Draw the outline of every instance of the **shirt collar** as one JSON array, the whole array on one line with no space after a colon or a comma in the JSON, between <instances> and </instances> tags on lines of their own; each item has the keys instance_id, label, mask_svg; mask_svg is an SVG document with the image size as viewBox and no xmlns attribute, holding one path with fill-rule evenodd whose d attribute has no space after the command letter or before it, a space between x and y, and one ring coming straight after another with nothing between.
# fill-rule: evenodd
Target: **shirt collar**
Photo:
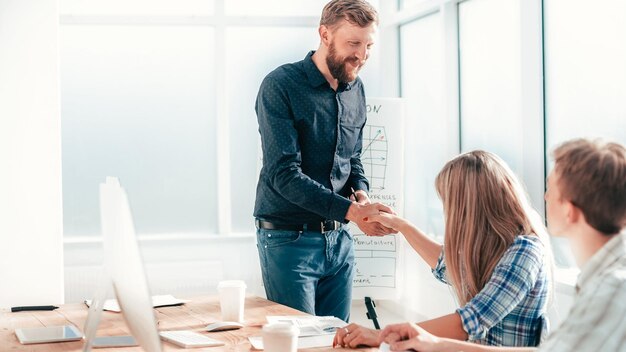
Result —
<instances>
[{"instance_id":1,"label":"shirt collar","mask_svg":"<svg viewBox=\"0 0 626 352\"><path fill-rule=\"evenodd\" d=\"M313 49L305 57L303 61L304 63L304 69L308 79L309 83L314 87L318 87L325 83L327 83L326 79L317 67L313 61L312 57L315 52ZM356 79L353 81L345 84L341 83L339 84L338 91L349 90L352 88L356 81Z\"/></svg>"},{"instance_id":2,"label":"shirt collar","mask_svg":"<svg viewBox=\"0 0 626 352\"><path fill-rule=\"evenodd\" d=\"M577 280L576 289L578 291L588 283L589 281L621 258L626 256L626 232L616 235L604 245L601 249L597 251L581 269L581 272Z\"/></svg>"},{"instance_id":3,"label":"shirt collar","mask_svg":"<svg viewBox=\"0 0 626 352\"><path fill-rule=\"evenodd\" d=\"M304 69L307 76L309 82L313 87L317 87L327 82L326 80L313 61L312 57L315 51L310 51L304 59Z\"/></svg>"}]
</instances>

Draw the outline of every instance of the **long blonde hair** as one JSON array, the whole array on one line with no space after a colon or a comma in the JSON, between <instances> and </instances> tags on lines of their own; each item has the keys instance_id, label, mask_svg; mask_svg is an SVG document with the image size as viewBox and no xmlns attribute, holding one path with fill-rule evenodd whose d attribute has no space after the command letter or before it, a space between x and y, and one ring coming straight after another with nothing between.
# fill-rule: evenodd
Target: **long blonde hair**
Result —
<instances>
[{"instance_id":1,"label":"long blonde hair","mask_svg":"<svg viewBox=\"0 0 626 352\"><path fill-rule=\"evenodd\" d=\"M489 280L497 264L518 235L537 235L542 241L547 254L550 250L546 229L539 216L531 207L525 192L517 178L504 161L494 154L478 150L459 155L447 163L438 175L435 182L437 191L443 203L445 219L445 229L444 250L448 279L455 291L461 305L465 304L481 290Z\"/></svg>"}]
</instances>

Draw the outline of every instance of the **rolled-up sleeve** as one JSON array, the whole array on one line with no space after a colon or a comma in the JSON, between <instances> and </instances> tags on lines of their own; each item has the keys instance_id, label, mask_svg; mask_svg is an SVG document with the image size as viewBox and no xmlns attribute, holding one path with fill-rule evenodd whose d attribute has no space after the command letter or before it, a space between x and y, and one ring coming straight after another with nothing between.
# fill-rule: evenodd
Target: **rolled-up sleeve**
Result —
<instances>
[{"instance_id":1,"label":"rolled-up sleeve","mask_svg":"<svg viewBox=\"0 0 626 352\"><path fill-rule=\"evenodd\" d=\"M449 284L446 278L446 266L444 253L443 246L442 249L438 258L436 265L432 270L432 272L435 278L440 281L444 283Z\"/></svg>"},{"instance_id":2,"label":"rolled-up sleeve","mask_svg":"<svg viewBox=\"0 0 626 352\"><path fill-rule=\"evenodd\" d=\"M467 332L469 341L483 339L491 328L506 317L531 291L543 264L544 251L541 243L528 239L522 239L514 243L505 253L503 257L495 268L491 277L483 289L464 306L456 310L461 317L463 328Z\"/></svg>"}]
</instances>

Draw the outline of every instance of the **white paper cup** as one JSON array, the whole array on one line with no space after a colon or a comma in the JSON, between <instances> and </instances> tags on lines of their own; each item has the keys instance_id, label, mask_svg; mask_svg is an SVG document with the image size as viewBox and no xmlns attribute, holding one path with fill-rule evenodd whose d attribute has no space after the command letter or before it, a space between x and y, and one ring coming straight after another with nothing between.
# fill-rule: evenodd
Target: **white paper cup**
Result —
<instances>
[{"instance_id":1,"label":"white paper cup","mask_svg":"<svg viewBox=\"0 0 626 352\"><path fill-rule=\"evenodd\" d=\"M273 323L264 325L262 329L262 333L263 347L265 352L297 352L299 329L295 326L288 323Z\"/></svg>"},{"instance_id":2,"label":"white paper cup","mask_svg":"<svg viewBox=\"0 0 626 352\"><path fill-rule=\"evenodd\" d=\"M244 319L244 306L246 285L244 281L238 280L230 280L228 281L223 281L219 282L218 287L222 319L224 321L230 321L243 323Z\"/></svg>"}]
</instances>

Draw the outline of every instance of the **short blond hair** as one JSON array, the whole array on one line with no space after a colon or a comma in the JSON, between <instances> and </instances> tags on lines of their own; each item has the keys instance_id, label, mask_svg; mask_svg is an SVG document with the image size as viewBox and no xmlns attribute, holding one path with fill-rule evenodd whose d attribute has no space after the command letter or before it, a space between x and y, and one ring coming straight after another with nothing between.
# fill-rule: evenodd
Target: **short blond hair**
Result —
<instances>
[{"instance_id":1,"label":"short blond hair","mask_svg":"<svg viewBox=\"0 0 626 352\"><path fill-rule=\"evenodd\" d=\"M576 139L561 144L554 150L553 155L555 162L554 168L557 178L557 185L563 198L569 201L582 211L588 224L601 233L608 235L618 234L626 225L626 148L618 143L600 140Z\"/></svg>"},{"instance_id":2,"label":"short blond hair","mask_svg":"<svg viewBox=\"0 0 626 352\"><path fill-rule=\"evenodd\" d=\"M320 24L332 29L336 25L344 19L350 23L365 28L373 23L378 24L378 14L375 8L367 2L363 0L334 0L326 4L321 14Z\"/></svg>"}]
</instances>

